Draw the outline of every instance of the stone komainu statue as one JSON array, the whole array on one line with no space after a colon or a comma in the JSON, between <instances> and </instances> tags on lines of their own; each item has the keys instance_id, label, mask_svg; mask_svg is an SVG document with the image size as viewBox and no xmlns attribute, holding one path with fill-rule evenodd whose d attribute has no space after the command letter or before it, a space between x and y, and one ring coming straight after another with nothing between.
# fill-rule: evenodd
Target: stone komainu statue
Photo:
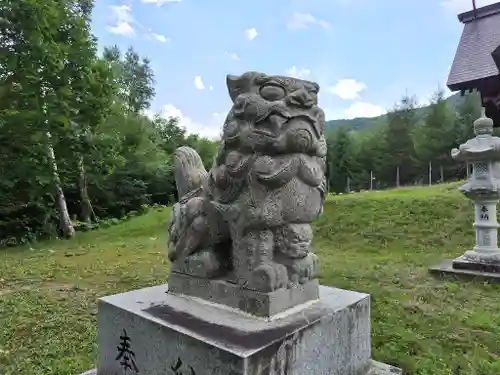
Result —
<instances>
[{"instance_id":1,"label":"stone komainu statue","mask_svg":"<svg viewBox=\"0 0 500 375\"><path fill-rule=\"evenodd\" d=\"M233 105L224 123L220 148L210 171L206 171L198 154L190 147L181 147L175 151L175 177L180 201L174 206L170 226L169 259L173 262L172 271L203 278L218 278L261 292L271 292L281 288L292 288L316 277L319 267L317 256L309 251L313 235L310 223L322 213L325 191L326 144L324 136L324 113L317 105L318 85L312 82L281 76L270 76L255 72L248 72L240 76L227 76L227 86Z\"/></svg>"}]
</instances>

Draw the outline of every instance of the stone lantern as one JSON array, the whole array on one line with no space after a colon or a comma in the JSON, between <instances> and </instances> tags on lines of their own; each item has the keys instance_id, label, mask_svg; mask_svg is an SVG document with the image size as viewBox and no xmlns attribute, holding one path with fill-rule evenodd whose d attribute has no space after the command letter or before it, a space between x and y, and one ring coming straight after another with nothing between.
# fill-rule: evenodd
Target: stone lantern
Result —
<instances>
[{"instance_id":1,"label":"stone lantern","mask_svg":"<svg viewBox=\"0 0 500 375\"><path fill-rule=\"evenodd\" d=\"M449 273L480 277L500 280L500 251L498 247L497 232L500 226L497 221L497 204L500 199L500 138L492 135L493 131L493 120L487 117L483 108L481 117L474 122L474 131L476 136L451 151L451 155L454 160L465 162L473 166L473 172L465 184L460 187L460 191L468 198L474 202L475 212L475 247L452 261L448 261L434 268L430 272Z\"/></svg>"},{"instance_id":2,"label":"stone lantern","mask_svg":"<svg viewBox=\"0 0 500 375\"><path fill-rule=\"evenodd\" d=\"M451 151L453 159L470 163L473 167L473 172L466 183L460 187L460 191L468 198L474 202L475 210L475 220L474 225L476 233L476 244L474 248L452 262L455 269L462 269L491 272L500 272L500 249L498 248L497 231L500 226L497 221L497 204L500 199L500 137L492 136L493 128L493 120L486 117L483 109L483 115L474 122L474 130L476 137L467 141L458 148Z\"/></svg>"}]
</instances>

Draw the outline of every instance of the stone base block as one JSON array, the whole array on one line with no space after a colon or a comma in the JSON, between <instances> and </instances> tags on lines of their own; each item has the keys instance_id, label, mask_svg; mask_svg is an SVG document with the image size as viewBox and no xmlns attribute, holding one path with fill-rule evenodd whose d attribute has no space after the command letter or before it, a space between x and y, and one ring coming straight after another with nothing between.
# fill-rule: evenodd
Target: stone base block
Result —
<instances>
[{"instance_id":1,"label":"stone base block","mask_svg":"<svg viewBox=\"0 0 500 375\"><path fill-rule=\"evenodd\" d=\"M372 364L370 370L369 370L367 375L402 375L402 369L376 361L372 361Z\"/></svg>"},{"instance_id":2,"label":"stone base block","mask_svg":"<svg viewBox=\"0 0 500 375\"><path fill-rule=\"evenodd\" d=\"M393 366L392 366L382 363L375 361L371 361L371 365L367 375L402 375L402 370ZM79 375L97 375L97 369L94 369L81 374Z\"/></svg>"},{"instance_id":3,"label":"stone base block","mask_svg":"<svg viewBox=\"0 0 500 375\"><path fill-rule=\"evenodd\" d=\"M450 277L471 280L476 280L487 281L495 283L500 283L500 272L487 272L482 270L481 265L461 262L456 260L446 260L439 264L430 268L429 271L433 274L442 277Z\"/></svg>"},{"instance_id":4,"label":"stone base block","mask_svg":"<svg viewBox=\"0 0 500 375\"><path fill-rule=\"evenodd\" d=\"M102 298L99 302L98 319L98 334L99 356L97 375L135 374L146 375L184 374L193 375L379 375L400 374L401 370L371 361L370 338L370 300L368 295L320 286L320 300L296 307L269 319L250 316L222 305L216 305L200 299L167 293L167 285L161 285Z\"/></svg>"},{"instance_id":5,"label":"stone base block","mask_svg":"<svg viewBox=\"0 0 500 375\"><path fill-rule=\"evenodd\" d=\"M463 256L453 260L453 268L456 269L468 270L475 271L491 273L500 273L500 264L491 262L484 261L475 261Z\"/></svg>"},{"instance_id":6,"label":"stone base block","mask_svg":"<svg viewBox=\"0 0 500 375\"><path fill-rule=\"evenodd\" d=\"M262 293L254 290L248 289L236 284L223 280L200 278L184 274L172 272L169 278L169 291L175 294L183 294L189 296L198 297L216 303L226 305L233 308L238 309L253 315L264 317L268 317L282 312L290 308L319 298L319 286L317 280L312 280L303 285L298 285L289 289L281 289L268 293Z\"/></svg>"}]
</instances>

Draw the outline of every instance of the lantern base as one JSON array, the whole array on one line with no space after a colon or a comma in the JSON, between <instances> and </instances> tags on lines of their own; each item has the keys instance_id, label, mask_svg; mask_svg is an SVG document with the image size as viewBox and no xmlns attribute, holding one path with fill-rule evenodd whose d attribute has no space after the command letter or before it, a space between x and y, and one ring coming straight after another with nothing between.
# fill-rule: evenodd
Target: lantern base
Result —
<instances>
[{"instance_id":1,"label":"lantern base","mask_svg":"<svg viewBox=\"0 0 500 375\"><path fill-rule=\"evenodd\" d=\"M490 253L482 253L474 251L468 251L462 256L453 260L453 268L458 269L494 273L500 273L500 252Z\"/></svg>"},{"instance_id":2,"label":"lantern base","mask_svg":"<svg viewBox=\"0 0 500 375\"><path fill-rule=\"evenodd\" d=\"M500 272L490 272L481 270L481 266L477 264L473 265L469 263L466 265L470 267L468 269L464 268L456 268L455 263L459 258L453 260L446 260L435 266L429 268L429 272L434 275L443 278L447 277L455 279L486 281L493 283L500 283ZM476 267L475 269L471 267Z\"/></svg>"}]
</instances>

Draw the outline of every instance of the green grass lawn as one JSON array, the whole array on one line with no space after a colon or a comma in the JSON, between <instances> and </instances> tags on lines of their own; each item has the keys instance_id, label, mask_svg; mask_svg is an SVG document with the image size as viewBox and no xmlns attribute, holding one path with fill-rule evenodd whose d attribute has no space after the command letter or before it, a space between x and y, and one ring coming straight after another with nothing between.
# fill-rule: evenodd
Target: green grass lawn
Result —
<instances>
[{"instance_id":1,"label":"green grass lawn","mask_svg":"<svg viewBox=\"0 0 500 375\"><path fill-rule=\"evenodd\" d=\"M472 204L459 194L456 184L429 188L406 188L385 192L368 192L332 197L326 202L324 215L316 224L315 248L322 260L321 283L329 285L369 293L372 297L372 346L374 359L402 367L407 375L500 375L500 286L470 282L438 281L428 274L427 267L444 259L458 256L473 245ZM30 248L17 248L0 251L0 373L7 375L75 375L93 367L96 354L96 301L98 297L165 282L170 267L165 258L166 228L169 213L167 209L147 214L110 228L79 234L75 240L41 243Z\"/></svg>"}]
</instances>

